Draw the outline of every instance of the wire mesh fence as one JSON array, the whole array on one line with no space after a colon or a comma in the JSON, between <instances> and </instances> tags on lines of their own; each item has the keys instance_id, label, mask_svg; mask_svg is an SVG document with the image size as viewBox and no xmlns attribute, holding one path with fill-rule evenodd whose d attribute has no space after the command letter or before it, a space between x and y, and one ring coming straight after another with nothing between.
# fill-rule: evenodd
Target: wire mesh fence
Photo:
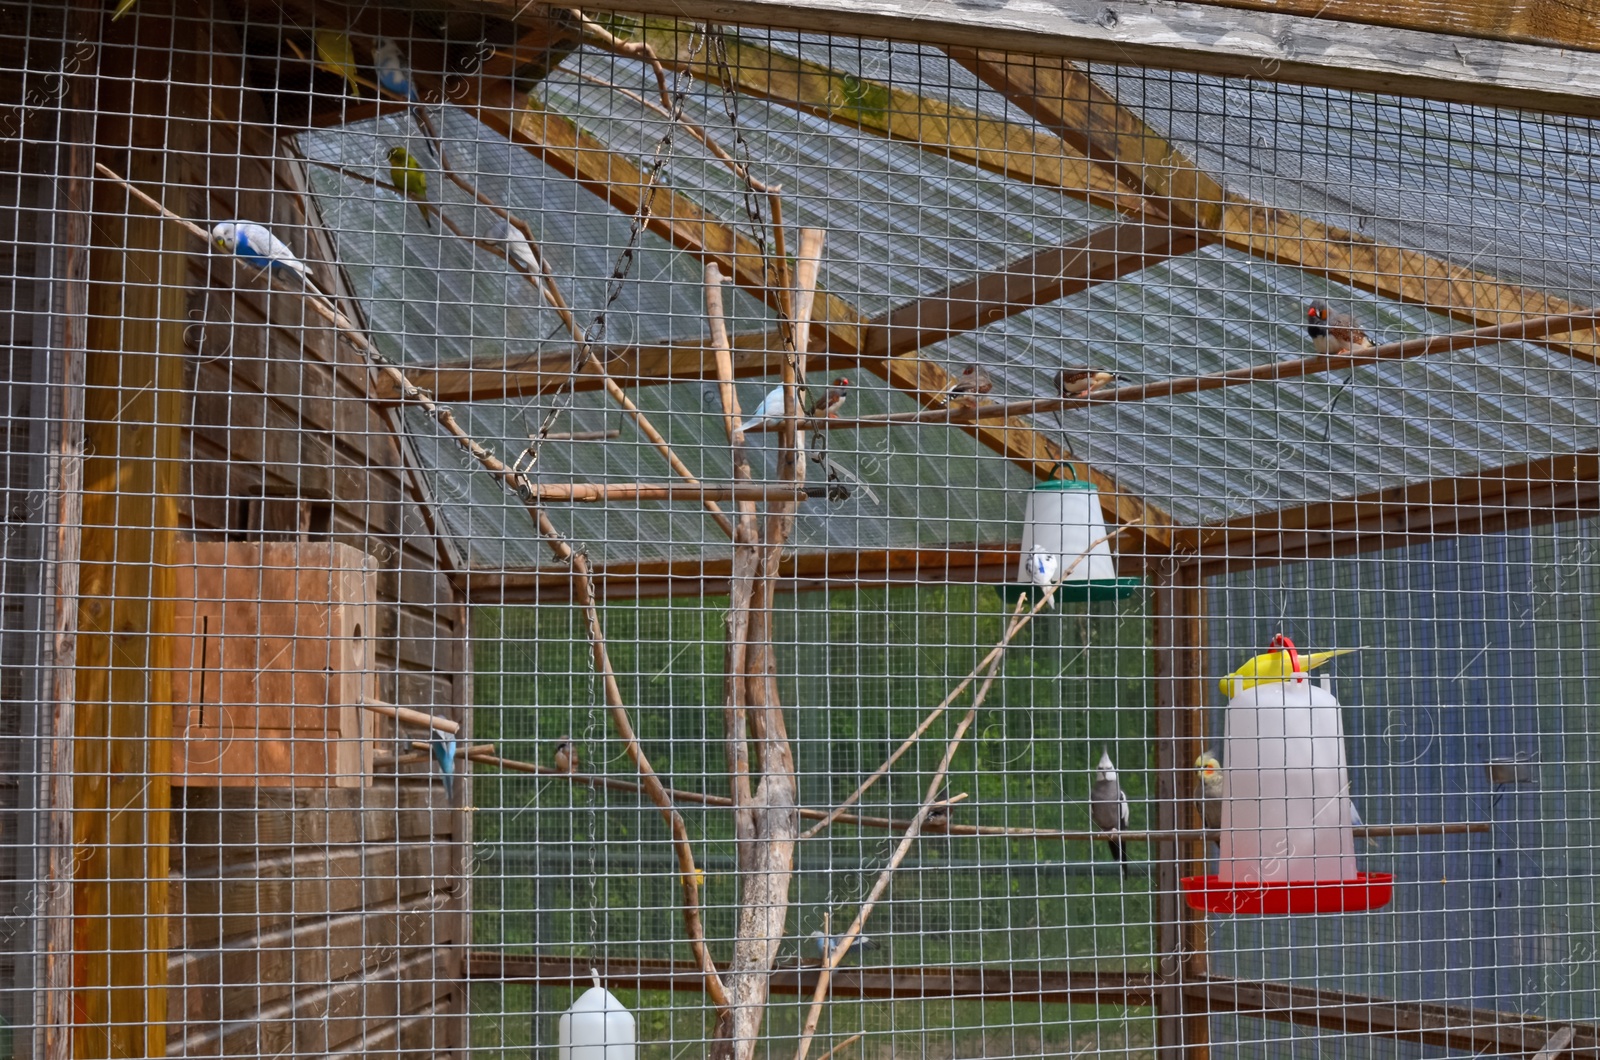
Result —
<instances>
[{"instance_id":1,"label":"wire mesh fence","mask_svg":"<svg viewBox=\"0 0 1600 1060\"><path fill-rule=\"evenodd\" d=\"M1592 120L1266 80L625 14L238 0L188 7L141 0L112 12L0 1L5 305L0 834L0 1056L547 1055L607 1034L606 1060L647 1057L1590 1055L1596 1048L1593 518L1600 491Z\"/></svg>"}]
</instances>

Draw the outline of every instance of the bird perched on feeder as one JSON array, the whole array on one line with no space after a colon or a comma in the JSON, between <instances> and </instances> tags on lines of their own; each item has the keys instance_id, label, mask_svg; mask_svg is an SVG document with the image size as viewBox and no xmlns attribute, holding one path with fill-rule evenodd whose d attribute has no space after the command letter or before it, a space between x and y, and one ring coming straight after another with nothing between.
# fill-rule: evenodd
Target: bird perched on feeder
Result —
<instances>
[{"instance_id":1,"label":"bird perched on feeder","mask_svg":"<svg viewBox=\"0 0 1600 1060\"><path fill-rule=\"evenodd\" d=\"M993 382L988 372L979 364L968 364L963 368L962 372L953 379L946 392L948 401L952 405L967 405L976 403L979 397L990 392L993 387Z\"/></svg>"},{"instance_id":2,"label":"bird perched on feeder","mask_svg":"<svg viewBox=\"0 0 1600 1060\"><path fill-rule=\"evenodd\" d=\"M1059 579L1059 556L1046 550L1040 545L1034 543L1028 561L1028 568L1031 582L1042 591L1056 585ZM1053 610L1055 605L1053 595L1046 605Z\"/></svg>"},{"instance_id":3,"label":"bird perched on feeder","mask_svg":"<svg viewBox=\"0 0 1600 1060\"><path fill-rule=\"evenodd\" d=\"M503 218L497 218L485 238L491 241L504 243L508 259L527 273L538 275L538 262L530 244L520 231Z\"/></svg>"},{"instance_id":4,"label":"bird perched on feeder","mask_svg":"<svg viewBox=\"0 0 1600 1060\"><path fill-rule=\"evenodd\" d=\"M1058 377L1059 388L1062 398L1080 397L1115 384L1120 384L1127 381L1115 373L1084 367L1074 366L1062 369Z\"/></svg>"},{"instance_id":5,"label":"bird perched on feeder","mask_svg":"<svg viewBox=\"0 0 1600 1060\"><path fill-rule=\"evenodd\" d=\"M844 935L831 935L818 931L813 931L809 936L824 961L828 960L832 954L844 941ZM876 943L870 936L859 935L852 941L850 949L846 955L862 952L875 947Z\"/></svg>"},{"instance_id":6,"label":"bird perched on feeder","mask_svg":"<svg viewBox=\"0 0 1600 1060\"><path fill-rule=\"evenodd\" d=\"M1219 682L1219 689L1226 698L1231 699L1237 694L1262 683L1286 681L1291 677L1291 656L1285 649L1255 656ZM1302 653L1298 655L1301 672L1307 672L1339 656L1351 653L1360 649L1340 649L1331 651L1315 653Z\"/></svg>"},{"instance_id":7,"label":"bird perched on feeder","mask_svg":"<svg viewBox=\"0 0 1600 1060\"><path fill-rule=\"evenodd\" d=\"M433 757L438 763L442 772L442 777L448 798L453 798L453 775L455 771L455 756L457 744L455 738L439 729L435 728L430 730L430 746Z\"/></svg>"},{"instance_id":8,"label":"bird perched on feeder","mask_svg":"<svg viewBox=\"0 0 1600 1060\"><path fill-rule=\"evenodd\" d=\"M243 221L227 221L216 224L211 230L212 241L216 247L263 271L270 271L281 278L293 277L304 286L320 294L325 294L311 277L308 267L296 257L290 248L262 225Z\"/></svg>"},{"instance_id":9,"label":"bird perched on feeder","mask_svg":"<svg viewBox=\"0 0 1600 1060\"><path fill-rule=\"evenodd\" d=\"M1326 301L1318 299L1310 302L1306 310L1307 330L1315 349L1321 354L1341 354L1374 346L1372 342L1349 314L1331 310Z\"/></svg>"},{"instance_id":10,"label":"bird perched on feeder","mask_svg":"<svg viewBox=\"0 0 1600 1060\"><path fill-rule=\"evenodd\" d=\"M576 774L580 767L578 752L571 738L567 736L560 736L553 746L553 764L556 771L565 774Z\"/></svg>"},{"instance_id":11,"label":"bird perched on feeder","mask_svg":"<svg viewBox=\"0 0 1600 1060\"><path fill-rule=\"evenodd\" d=\"M1090 790L1091 818L1100 831L1115 833L1128 827L1130 820L1129 800L1119 785L1116 770L1107 750L1103 749ZM1107 843L1119 864L1122 877L1128 876L1128 861L1125 842L1113 835Z\"/></svg>"},{"instance_id":12,"label":"bird perched on feeder","mask_svg":"<svg viewBox=\"0 0 1600 1060\"><path fill-rule=\"evenodd\" d=\"M357 66L353 46L348 35L340 30L318 29L313 34L314 48L323 65L341 75L350 87L352 95L360 97L360 87L356 75Z\"/></svg>"},{"instance_id":13,"label":"bird perched on feeder","mask_svg":"<svg viewBox=\"0 0 1600 1060\"><path fill-rule=\"evenodd\" d=\"M1223 777L1220 763L1213 753L1204 752L1196 759L1196 767L1200 777L1203 826L1209 834L1207 838L1220 849L1220 834L1222 826Z\"/></svg>"},{"instance_id":14,"label":"bird perched on feeder","mask_svg":"<svg viewBox=\"0 0 1600 1060\"><path fill-rule=\"evenodd\" d=\"M427 226L431 229L430 207L427 203L428 180L426 172L419 161L407 148L397 145L389 149L386 156L389 163L391 179L394 188L405 197L416 202Z\"/></svg>"},{"instance_id":15,"label":"bird perched on feeder","mask_svg":"<svg viewBox=\"0 0 1600 1060\"><path fill-rule=\"evenodd\" d=\"M400 48L393 40L382 37L374 39L373 62L379 84L386 92L410 102L420 102L419 97L412 80L411 73L405 62Z\"/></svg>"}]
</instances>

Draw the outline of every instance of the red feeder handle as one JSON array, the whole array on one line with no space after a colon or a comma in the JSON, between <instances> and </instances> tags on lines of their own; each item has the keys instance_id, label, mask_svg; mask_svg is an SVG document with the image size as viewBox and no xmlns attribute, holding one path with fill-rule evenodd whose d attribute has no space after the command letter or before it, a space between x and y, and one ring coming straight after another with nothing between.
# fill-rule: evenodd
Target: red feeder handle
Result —
<instances>
[{"instance_id":1,"label":"red feeder handle","mask_svg":"<svg viewBox=\"0 0 1600 1060\"><path fill-rule=\"evenodd\" d=\"M1290 656L1291 664L1291 674L1299 674L1301 670L1298 653L1292 640L1281 633L1274 636L1269 644L1269 648L1274 649L1286 650ZM1307 679L1302 677L1298 679L1303 682Z\"/></svg>"}]
</instances>

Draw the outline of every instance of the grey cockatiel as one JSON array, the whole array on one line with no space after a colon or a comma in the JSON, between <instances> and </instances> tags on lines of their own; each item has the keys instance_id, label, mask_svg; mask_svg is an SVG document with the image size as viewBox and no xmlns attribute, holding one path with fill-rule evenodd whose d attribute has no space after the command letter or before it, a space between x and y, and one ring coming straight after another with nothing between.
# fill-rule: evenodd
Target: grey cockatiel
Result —
<instances>
[{"instance_id":1,"label":"grey cockatiel","mask_svg":"<svg viewBox=\"0 0 1600 1060\"><path fill-rule=\"evenodd\" d=\"M1107 750L1103 749L1090 791L1091 815L1093 822L1100 830L1114 833L1128 827L1130 819L1129 801L1118 783L1116 768ZM1128 872L1128 861L1124 841L1114 837L1107 841L1111 851L1120 864L1122 876L1126 879Z\"/></svg>"}]
</instances>

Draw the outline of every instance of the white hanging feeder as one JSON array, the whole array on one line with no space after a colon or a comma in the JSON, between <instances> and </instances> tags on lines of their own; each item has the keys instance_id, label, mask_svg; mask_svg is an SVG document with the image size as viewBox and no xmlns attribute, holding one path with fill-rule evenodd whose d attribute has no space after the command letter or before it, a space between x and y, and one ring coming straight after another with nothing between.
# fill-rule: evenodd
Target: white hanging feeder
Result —
<instances>
[{"instance_id":1,"label":"white hanging feeder","mask_svg":"<svg viewBox=\"0 0 1600 1060\"><path fill-rule=\"evenodd\" d=\"M594 986L583 993L558 1020L558 1060L636 1060L636 1020L619 1000L602 986L597 971L591 970Z\"/></svg>"},{"instance_id":2,"label":"white hanging feeder","mask_svg":"<svg viewBox=\"0 0 1600 1060\"><path fill-rule=\"evenodd\" d=\"M1329 690L1311 684L1292 642L1280 634L1270 646L1289 655L1287 673L1243 682L1228 703L1219 869L1217 876L1183 878L1190 906L1223 913L1324 913L1357 911L1385 906L1392 898L1392 875L1362 873L1357 870L1340 706Z\"/></svg>"},{"instance_id":3,"label":"white hanging feeder","mask_svg":"<svg viewBox=\"0 0 1600 1060\"><path fill-rule=\"evenodd\" d=\"M1139 577L1117 577L1097 490L1095 483L1075 480L1051 480L1037 484L1029 494L1024 520L1017 584L1003 587L1002 596L1011 604L1024 592L1043 593L1029 577L1028 564L1035 545L1056 557L1064 577L1054 596L1059 601L1096 601L1126 598L1141 585Z\"/></svg>"}]
</instances>

